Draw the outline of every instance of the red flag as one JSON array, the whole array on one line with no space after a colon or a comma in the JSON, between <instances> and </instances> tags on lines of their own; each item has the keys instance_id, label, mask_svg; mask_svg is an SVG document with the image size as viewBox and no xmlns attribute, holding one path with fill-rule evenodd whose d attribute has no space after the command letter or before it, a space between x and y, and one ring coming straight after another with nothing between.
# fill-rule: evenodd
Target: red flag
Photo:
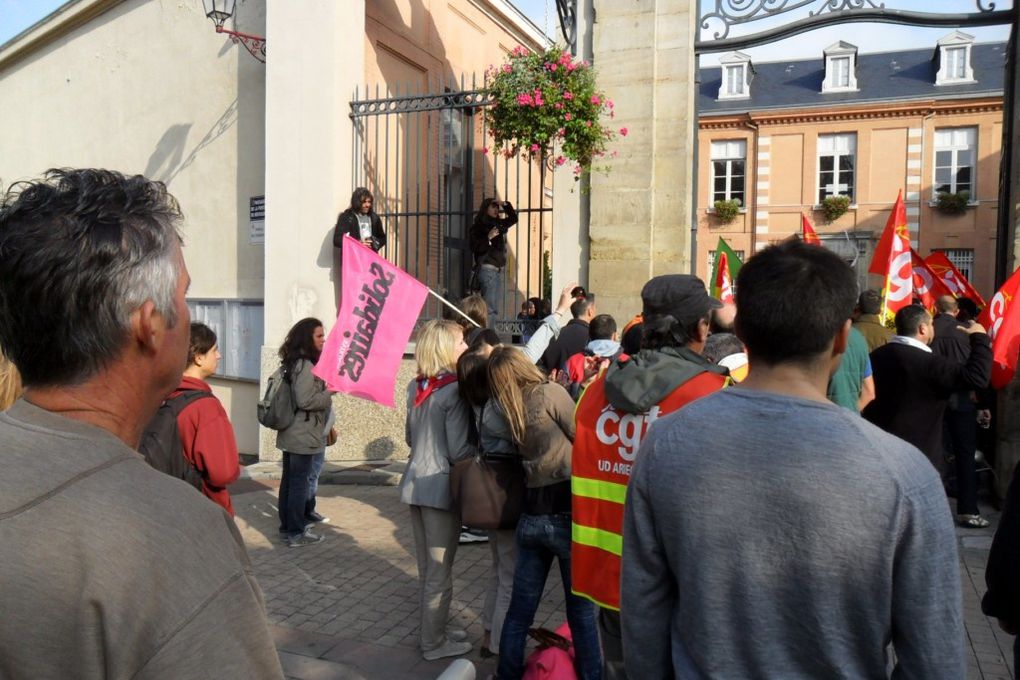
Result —
<instances>
[{"instance_id":1,"label":"red flag","mask_svg":"<svg viewBox=\"0 0 1020 680\"><path fill-rule=\"evenodd\" d=\"M822 242L805 215L802 212L802 239L804 243L821 246Z\"/></svg>"},{"instance_id":2,"label":"red flag","mask_svg":"<svg viewBox=\"0 0 1020 680\"><path fill-rule=\"evenodd\" d=\"M342 283L341 302L337 320L329 334L313 374L322 379L329 388L392 407L396 377L407 343L429 290L424 284L345 234L342 252Z\"/></svg>"},{"instance_id":3,"label":"red flag","mask_svg":"<svg viewBox=\"0 0 1020 680\"><path fill-rule=\"evenodd\" d=\"M1020 269L1018 269L999 290L977 320L985 327L992 342L993 360L991 383L993 388L1002 389L1010 382L1016 370L1018 357L1020 350L1020 304L1014 302L1020 288Z\"/></svg>"},{"instance_id":4,"label":"red flag","mask_svg":"<svg viewBox=\"0 0 1020 680\"><path fill-rule=\"evenodd\" d=\"M718 266L714 288L718 290L718 299L724 303L733 303L734 299L732 287L732 283L729 271L728 258L725 251L721 251L719 254Z\"/></svg>"},{"instance_id":5,"label":"red flag","mask_svg":"<svg viewBox=\"0 0 1020 680\"><path fill-rule=\"evenodd\" d=\"M925 262L929 267L944 283L955 297L967 297L976 302L980 308L985 308L987 305L983 298L943 252L935 251L925 258Z\"/></svg>"},{"instance_id":6,"label":"red flag","mask_svg":"<svg viewBox=\"0 0 1020 680\"><path fill-rule=\"evenodd\" d=\"M924 307L930 311L934 310L936 299L946 295L953 296L952 292L928 266L916 251L911 249L913 276L913 292L915 296L921 299Z\"/></svg>"},{"instance_id":7,"label":"red flag","mask_svg":"<svg viewBox=\"0 0 1020 680\"><path fill-rule=\"evenodd\" d=\"M909 246L910 240L907 225L906 213L901 190L897 198L884 230L877 245L868 272L884 276L886 276L893 246L893 238L897 233Z\"/></svg>"}]
</instances>

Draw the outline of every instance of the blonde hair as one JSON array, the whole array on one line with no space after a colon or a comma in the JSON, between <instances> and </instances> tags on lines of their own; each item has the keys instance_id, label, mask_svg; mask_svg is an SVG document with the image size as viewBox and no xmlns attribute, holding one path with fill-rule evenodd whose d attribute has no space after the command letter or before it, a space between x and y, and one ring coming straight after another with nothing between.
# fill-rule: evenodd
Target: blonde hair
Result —
<instances>
[{"instance_id":1,"label":"blonde hair","mask_svg":"<svg viewBox=\"0 0 1020 680\"><path fill-rule=\"evenodd\" d=\"M452 321L444 320L432 320L425 323L418 332L415 351L415 357L419 375L423 377L433 377L442 372L455 372L457 359L456 348L458 343L463 337L463 330L460 325Z\"/></svg>"},{"instance_id":2,"label":"blonde hair","mask_svg":"<svg viewBox=\"0 0 1020 680\"><path fill-rule=\"evenodd\" d=\"M524 353L513 347L501 346L493 349L489 359L488 370L489 383L492 396L500 406L506 416L513 440L519 445L523 440L526 423L524 400L526 395L539 385L546 383L546 377Z\"/></svg>"},{"instance_id":3,"label":"blonde hair","mask_svg":"<svg viewBox=\"0 0 1020 680\"><path fill-rule=\"evenodd\" d=\"M22 385L19 372L15 365L0 352L0 411L5 411L19 398L22 392Z\"/></svg>"}]
</instances>

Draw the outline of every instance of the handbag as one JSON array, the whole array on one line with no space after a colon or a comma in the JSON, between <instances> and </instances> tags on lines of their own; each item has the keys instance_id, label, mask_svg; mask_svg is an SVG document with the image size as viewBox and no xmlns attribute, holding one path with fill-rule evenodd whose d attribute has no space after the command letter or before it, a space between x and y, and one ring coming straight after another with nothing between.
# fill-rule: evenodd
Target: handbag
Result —
<instances>
[{"instance_id":1,"label":"handbag","mask_svg":"<svg viewBox=\"0 0 1020 680\"><path fill-rule=\"evenodd\" d=\"M568 623L563 623L555 633L543 628L531 628L528 634L538 642L538 646L526 659L522 680L576 680L578 676L574 664L575 658L571 633Z\"/></svg>"},{"instance_id":2,"label":"handbag","mask_svg":"<svg viewBox=\"0 0 1020 680\"><path fill-rule=\"evenodd\" d=\"M477 454L454 463L450 473L451 493L454 509L460 512L462 524L470 528L492 530L505 530L515 528L521 514L525 492L525 473L521 459L515 455L487 454L479 450Z\"/></svg>"},{"instance_id":3,"label":"handbag","mask_svg":"<svg viewBox=\"0 0 1020 680\"><path fill-rule=\"evenodd\" d=\"M473 267L467 283L465 291L468 295L481 292L482 288L480 280L480 264L476 263Z\"/></svg>"}]
</instances>

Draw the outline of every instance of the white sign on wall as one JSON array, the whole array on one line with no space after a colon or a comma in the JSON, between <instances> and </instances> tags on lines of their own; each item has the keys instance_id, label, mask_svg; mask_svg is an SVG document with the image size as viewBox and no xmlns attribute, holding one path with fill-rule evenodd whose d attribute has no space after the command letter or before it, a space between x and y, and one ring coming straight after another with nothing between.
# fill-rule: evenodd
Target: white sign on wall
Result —
<instances>
[{"instance_id":1,"label":"white sign on wall","mask_svg":"<svg viewBox=\"0 0 1020 680\"><path fill-rule=\"evenodd\" d=\"M265 240L265 196L255 196L250 198L250 221L249 244L264 244Z\"/></svg>"}]
</instances>

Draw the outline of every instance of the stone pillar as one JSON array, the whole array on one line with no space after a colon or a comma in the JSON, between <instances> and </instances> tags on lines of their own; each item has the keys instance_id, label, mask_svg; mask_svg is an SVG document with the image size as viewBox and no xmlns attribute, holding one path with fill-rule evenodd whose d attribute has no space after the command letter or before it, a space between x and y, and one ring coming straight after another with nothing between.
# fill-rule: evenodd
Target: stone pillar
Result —
<instances>
[{"instance_id":1,"label":"stone pillar","mask_svg":"<svg viewBox=\"0 0 1020 680\"><path fill-rule=\"evenodd\" d=\"M697 6L692 0L647 0L640 3L599 0L595 6L594 55L600 85L616 103L615 125L628 128L628 136L619 139L614 147L619 153L608 176L593 175L591 197L589 285L598 296L598 311L613 314L621 324L640 311L640 288L653 275L690 272L690 226L695 127L694 52Z\"/></svg>"},{"instance_id":2,"label":"stone pillar","mask_svg":"<svg viewBox=\"0 0 1020 680\"><path fill-rule=\"evenodd\" d=\"M291 324L307 316L319 317L328 327L334 322L337 310L332 279L334 254L331 237L338 210L348 202L352 184L352 128L349 105L356 85L365 78L365 0L301 0L268 0L266 20L267 42L265 144L266 153L265 196L265 345L262 352L263 380L279 365L275 353ZM271 432L263 429L260 438L260 459L278 459Z\"/></svg>"}]
</instances>

